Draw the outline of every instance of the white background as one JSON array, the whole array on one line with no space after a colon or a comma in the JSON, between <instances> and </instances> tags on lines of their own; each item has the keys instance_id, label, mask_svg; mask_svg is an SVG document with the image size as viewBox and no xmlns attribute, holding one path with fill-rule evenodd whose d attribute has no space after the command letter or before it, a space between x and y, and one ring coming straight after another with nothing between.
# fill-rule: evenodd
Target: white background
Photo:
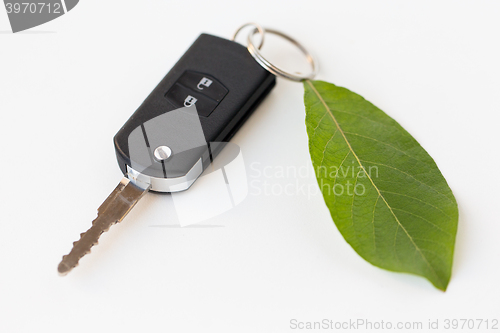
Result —
<instances>
[{"instance_id":1,"label":"white background","mask_svg":"<svg viewBox=\"0 0 500 333\"><path fill-rule=\"evenodd\" d=\"M500 319L499 219L498 126L500 107L500 1L245 1L85 1L62 17L23 33L11 34L6 12L0 8L0 157L1 161L0 226L0 332L290 332L290 319L302 321L367 319L388 322L437 320L442 328L446 319ZM121 224L114 226L75 270L65 277L59 277L55 267L95 217L97 208L122 178L115 159L112 137L201 31L229 38L236 28L249 20L287 32L311 48L322 66L318 78L346 87L365 97L401 123L435 159L459 202L460 216L452 281L444 294L423 278L381 270L364 261L346 243L332 222L321 196L301 193L290 195L251 195L234 209L205 222L206 228L178 228L174 209L167 195L148 194ZM249 171L249 182L256 179L249 166L253 161L274 169L281 166L306 167L309 163L301 84L280 80L275 89L232 141L240 146ZM259 177L277 188L297 181L294 177ZM314 188L314 177L298 177L298 184Z\"/></svg>"}]
</instances>

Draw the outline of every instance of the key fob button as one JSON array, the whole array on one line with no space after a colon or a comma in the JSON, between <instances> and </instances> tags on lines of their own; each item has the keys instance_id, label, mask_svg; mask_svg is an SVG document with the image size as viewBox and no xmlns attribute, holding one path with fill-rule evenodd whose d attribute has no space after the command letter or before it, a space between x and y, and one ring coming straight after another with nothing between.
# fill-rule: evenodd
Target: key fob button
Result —
<instances>
[{"instance_id":1,"label":"key fob button","mask_svg":"<svg viewBox=\"0 0 500 333\"><path fill-rule=\"evenodd\" d=\"M220 82L211 76L205 74L187 70L179 79L178 82L187 87L195 91L199 92L212 99L219 102L227 95L228 91Z\"/></svg>"},{"instance_id":2,"label":"key fob button","mask_svg":"<svg viewBox=\"0 0 500 333\"><path fill-rule=\"evenodd\" d=\"M186 107L190 107L195 104L199 115L202 116L208 117L217 106L218 104L217 102L207 97L200 93L196 92L181 85L177 83L169 90L165 96L176 108Z\"/></svg>"}]
</instances>

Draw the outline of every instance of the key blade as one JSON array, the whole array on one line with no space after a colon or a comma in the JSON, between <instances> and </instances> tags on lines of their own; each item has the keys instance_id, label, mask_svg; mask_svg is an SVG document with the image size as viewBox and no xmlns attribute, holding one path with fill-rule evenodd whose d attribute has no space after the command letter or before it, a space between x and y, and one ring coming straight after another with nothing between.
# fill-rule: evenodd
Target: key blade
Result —
<instances>
[{"instance_id":1,"label":"key blade","mask_svg":"<svg viewBox=\"0 0 500 333\"><path fill-rule=\"evenodd\" d=\"M92 223L92 227L87 231L81 234L81 238L77 241L73 243L73 247L70 253L64 256L58 267L58 274L65 275L78 265L79 260L85 255L90 253L92 246L96 245L101 234L109 229L112 225L122 221L123 219L141 198L147 193L150 188L149 184L144 188L132 183L128 178L124 177L113 191L98 209L98 216Z\"/></svg>"}]
</instances>

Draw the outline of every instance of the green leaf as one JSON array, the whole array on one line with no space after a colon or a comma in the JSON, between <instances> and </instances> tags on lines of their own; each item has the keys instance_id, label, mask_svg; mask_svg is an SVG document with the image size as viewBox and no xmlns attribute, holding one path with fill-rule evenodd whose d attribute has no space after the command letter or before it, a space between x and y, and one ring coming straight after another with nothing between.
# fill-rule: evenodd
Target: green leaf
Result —
<instances>
[{"instance_id":1,"label":"green leaf","mask_svg":"<svg viewBox=\"0 0 500 333\"><path fill-rule=\"evenodd\" d=\"M344 88L322 81L305 81L306 122L309 139L309 149L318 182L326 204L336 225L345 239L361 257L374 265L391 271L411 273L425 277L436 287L445 291L451 276L454 247L458 221L458 208L453 194L434 161L415 139L393 119L362 97Z\"/></svg>"}]
</instances>

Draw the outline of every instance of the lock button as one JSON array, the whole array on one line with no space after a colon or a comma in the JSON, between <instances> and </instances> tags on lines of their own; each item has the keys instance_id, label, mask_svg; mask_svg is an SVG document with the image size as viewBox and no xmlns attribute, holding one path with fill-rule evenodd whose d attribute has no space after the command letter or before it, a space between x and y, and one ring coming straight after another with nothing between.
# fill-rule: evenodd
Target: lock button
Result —
<instances>
[{"instance_id":1,"label":"lock button","mask_svg":"<svg viewBox=\"0 0 500 333\"><path fill-rule=\"evenodd\" d=\"M180 84L176 83L167 93L165 97L177 108L186 107L191 107L192 105L196 105L196 109L199 115L202 116L208 117L218 104L217 102L203 95L185 87Z\"/></svg>"},{"instance_id":2,"label":"lock button","mask_svg":"<svg viewBox=\"0 0 500 333\"><path fill-rule=\"evenodd\" d=\"M181 76L177 82L197 92L199 92L218 102L219 102L227 95L228 91L223 85L214 78L208 75L188 70Z\"/></svg>"}]
</instances>

